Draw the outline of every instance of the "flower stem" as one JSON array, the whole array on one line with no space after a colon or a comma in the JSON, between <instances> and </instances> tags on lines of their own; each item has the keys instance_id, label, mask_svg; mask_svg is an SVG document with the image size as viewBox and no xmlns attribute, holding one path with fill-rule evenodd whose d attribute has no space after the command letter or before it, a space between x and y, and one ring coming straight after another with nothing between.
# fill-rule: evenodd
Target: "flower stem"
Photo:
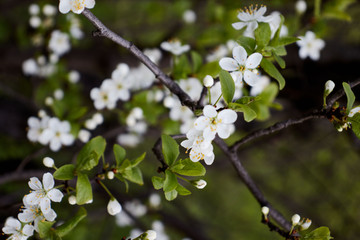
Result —
<instances>
[{"instance_id":1,"label":"flower stem","mask_svg":"<svg viewBox=\"0 0 360 240\"><path fill-rule=\"evenodd\" d=\"M107 187L101 182L101 180L96 181L100 184L100 187L101 185L106 192L107 192L111 199L115 198L114 197Z\"/></svg>"},{"instance_id":2,"label":"flower stem","mask_svg":"<svg viewBox=\"0 0 360 240\"><path fill-rule=\"evenodd\" d=\"M216 105L220 100L223 95L222 93L216 101L214 105L216 108Z\"/></svg>"},{"instance_id":3,"label":"flower stem","mask_svg":"<svg viewBox=\"0 0 360 240\"><path fill-rule=\"evenodd\" d=\"M211 106L211 95L210 88L210 87L206 89L208 89L208 93L209 103Z\"/></svg>"}]
</instances>

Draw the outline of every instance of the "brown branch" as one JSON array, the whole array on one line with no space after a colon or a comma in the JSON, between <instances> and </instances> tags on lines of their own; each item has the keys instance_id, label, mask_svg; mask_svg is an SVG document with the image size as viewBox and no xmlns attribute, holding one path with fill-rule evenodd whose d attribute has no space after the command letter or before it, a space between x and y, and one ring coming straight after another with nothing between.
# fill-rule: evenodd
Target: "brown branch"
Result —
<instances>
[{"instance_id":1,"label":"brown branch","mask_svg":"<svg viewBox=\"0 0 360 240\"><path fill-rule=\"evenodd\" d=\"M190 109L195 110L196 103L188 95L188 94L183 91L176 82L175 82L168 76L137 47L133 43L126 40L121 37L112 31L108 28L94 15L86 8L82 13L98 30L94 32L94 36L106 37L121 46L127 49L154 73L155 77L161 81L171 92L178 96L182 104L188 106Z\"/></svg>"}]
</instances>

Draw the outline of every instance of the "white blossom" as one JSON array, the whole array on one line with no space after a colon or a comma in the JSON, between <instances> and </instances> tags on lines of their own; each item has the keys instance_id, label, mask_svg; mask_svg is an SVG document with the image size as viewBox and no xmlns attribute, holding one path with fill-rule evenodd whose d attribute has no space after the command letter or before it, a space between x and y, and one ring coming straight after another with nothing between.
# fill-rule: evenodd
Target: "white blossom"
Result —
<instances>
[{"instance_id":1,"label":"white blossom","mask_svg":"<svg viewBox=\"0 0 360 240\"><path fill-rule=\"evenodd\" d=\"M303 232L303 230L307 230L310 226L312 222L310 219L306 219L300 226L300 228Z\"/></svg>"},{"instance_id":2,"label":"white blossom","mask_svg":"<svg viewBox=\"0 0 360 240\"><path fill-rule=\"evenodd\" d=\"M310 57L313 61L319 60L320 56L320 51L325 47L325 43L324 40L317 38L316 37L315 33L311 32L312 31L307 31L305 35L306 36L299 36L300 40L297 41L297 45L300 47L299 51L299 55L301 59L305 59L306 57Z\"/></svg>"},{"instance_id":3,"label":"white blossom","mask_svg":"<svg viewBox=\"0 0 360 240\"><path fill-rule=\"evenodd\" d=\"M332 92L335 87L335 83L331 80L328 80L325 84L325 96L327 96Z\"/></svg>"},{"instance_id":4,"label":"white blossom","mask_svg":"<svg viewBox=\"0 0 360 240\"><path fill-rule=\"evenodd\" d=\"M70 197L69 195L68 201L70 205L75 205L77 203L76 198L76 196L72 195Z\"/></svg>"},{"instance_id":5,"label":"white blossom","mask_svg":"<svg viewBox=\"0 0 360 240\"><path fill-rule=\"evenodd\" d=\"M157 234L156 231L152 230L149 230L145 232L146 236L145 240L155 240L157 238Z\"/></svg>"},{"instance_id":6,"label":"white blossom","mask_svg":"<svg viewBox=\"0 0 360 240\"><path fill-rule=\"evenodd\" d=\"M37 75L39 71L39 69L37 63L34 59L31 58L26 60L22 63L22 69L24 74L27 75Z\"/></svg>"},{"instance_id":7,"label":"white blossom","mask_svg":"<svg viewBox=\"0 0 360 240\"><path fill-rule=\"evenodd\" d=\"M35 117L30 117L28 120L28 125L29 127L27 135L28 139L32 142L37 142L43 131L48 127L48 123L50 119L48 116L44 116L43 118L39 119Z\"/></svg>"},{"instance_id":8,"label":"white blossom","mask_svg":"<svg viewBox=\"0 0 360 240\"><path fill-rule=\"evenodd\" d=\"M295 226L299 224L301 218L300 217L298 214L294 214L291 219L293 227L294 226Z\"/></svg>"},{"instance_id":9,"label":"white blossom","mask_svg":"<svg viewBox=\"0 0 360 240\"><path fill-rule=\"evenodd\" d=\"M183 18L184 22L190 24L195 22L196 20L196 13L192 10L189 9L187 10L183 13Z\"/></svg>"},{"instance_id":10,"label":"white blossom","mask_svg":"<svg viewBox=\"0 0 360 240\"><path fill-rule=\"evenodd\" d=\"M159 207L161 203L161 199L160 195L156 193L152 193L149 197L149 202L150 206L154 208L158 208Z\"/></svg>"},{"instance_id":11,"label":"white blossom","mask_svg":"<svg viewBox=\"0 0 360 240\"><path fill-rule=\"evenodd\" d=\"M33 28L38 28L41 24L42 23L41 19L37 16L31 16L29 20L29 25Z\"/></svg>"},{"instance_id":12,"label":"white blossom","mask_svg":"<svg viewBox=\"0 0 360 240\"><path fill-rule=\"evenodd\" d=\"M80 79L80 75L78 71L73 70L69 72L68 76L69 82L73 83L77 83Z\"/></svg>"},{"instance_id":13,"label":"white blossom","mask_svg":"<svg viewBox=\"0 0 360 240\"><path fill-rule=\"evenodd\" d=\"M57 11L55 6L54 6L50 4L45 4L43 8L43 11L44 15L50 17L55 15Z\"/></svg>"},{"instance_id":14,"label":"white blossom","mask_svg":"<svg viewBox=\"0 0 360 240\"><path fill-rule=\"evenodd\" d=\"M197 101L200 97L201 92L203 87L199 79L191 77L187 79L182 79L179 81L179 85L181 89L185 91L193 100Z\"/></svg>"},{"instance_id":15,"label":"white blossom","mask_svg":"<svg viewBox=\"0 0 360 240\"><path fill-rule=\"evenodd\" d=\"M45 157L44 159L43 157L43 162L44 166L48 167L49 168L53 168L55 166L54 161L53 159L49 157Z\"/></svg>"},{"instance_id":16,"label":"white blossom","mask_svg":"<svg viewBox=\"0 0 360 240\"><path fill-rule=\"evenodd\" d=\"M40 8L38 4L33 3L33 4L30 5L28 10L31 15L38 15L40 11Z\"/></svg>"},{"instance_id":17,"label":"white blossom","mask_svg":"<svg viewBox=\"0 0 360 240\"><path fill-rule=\"evenodd\" d=\"M64 96L64 91L61 89L57 89L53 92L55 93L53 94L55 99L58 100L62 100Z\"/></svg>"},{"instance_id":18,"label":"white blossom","mask_svg":"<svg viewBox=\"0 0 360 240\"><path fill-rule=\"evenodd\" d=\"M136 147L141 141L141 137L138 135L134 133L124 133L126 134L122 134L117 137L117 141L120 145L130 147Z\"/></svg>"},{"instance_id":19,"label":"white blossom","mask_svg":"<svg viewBox=\"0 0 360 240\"><path fill-rule=\"evenodd\" d=\"M255 96L261 93L270 83L270 78L268 76L264 75L263 75L259 77L258 82L256 85L251 88L250 93L251 96Z\"/></svg>"},{"instance_id":20,"label":"white blossom","mask_svg":"<svg viewBox=\"0 0 360 240\"><path fill-rule=\"evenodd\" d=\"M122 209L122 208L119 202L114 198L111 198L107 206L107 210L110 215L115 215L119 213Z\"/></svg>"},{"instance_id":21,"label":"white blossom","mask_svg":"<svg viewBox=\"0 0 360 240\"><path fill-rule=\"evenodd\" d=\"M243 78L248 85L253 86L257 84L259 78L252 70L256 69L259 65L262 59L262 55L259 53L254 53L247 57L247 52L242 46L238 46L233 49L233 58L226 57L221 59L219 62L220 67L225 70L233 72L241 82Z\"/></svg>"},{"instance_id":22,"label":"white blossom","mask_svg":"<svg viewBox=\"0 0 360 240\"><path fill-rule=\"evenodd\" d=\"M51 173L45 173L43 176L42 183L40 182L38 178L34 177L30 178L30 181L28 182L29 186L32 190L30 194L26 195L25 194L24 201L26 204L34 206L35 205L39 205L42 213L47 214L50 210L51 212L51 201L57 202L61 202L63 195L60 190L54 188L54 179Z\"/></svg>"},{"instance_id":23,"label":"white blossom","mask_svg":"<svg viewBox=\"0 0 360 240\"><path fill-rule=\"evenodd\" d=\"M175 39L174 40L166 41L167 42L162 42L160 46L163 50L170 52L175 55L181 55L181 54L186 52L190 50L190 46L188 45L181 45L181 43L179 40Z\"/></svg>"},{"instance_id":24,"label":"white blossom","mask_svg":"<svg viewBox=\"0 0 360 240\"><path fill-rule=\"evenodd\" d=\"M271 21L272 17L273 16L266 16L268 17L262 16L265 14L266 10L266 6L261 6L258 10L257 6L250 5L249 7L244 9L239 12L237 16L240 21L240 22L233 23L232 25L236 30L240 30L246 26L246 31L249 32L253 32L258 26L258 22L267 22Z\"/></svg>"},{"instance_id":25,"label":"white blossom","mask_svg":"<svg viewBox=\"0 0 360 240\"><path fill-rule=\"evenodd\" d=\"M12 235L6 239L21 240L25 240L29 238L29 237L33 235L34 227L29 224L25 224L22 228L22 225L19 220L16 219L12 217L8 217L2 229L3 232L8 235Z\"/></svg>"},{"instance_id":26,"label":"white blossom","mask_svg":"<svg viewBox=\"0 0 360 240\"><path fill-rule=\"evenodd\" d=\"M298 14L302 14L306 11L307 7L307 5L305 1L303 0L298 0L295 4L295 9Z\"/></svg>"},{"instance_id":27,"label":"white blossom","mask_svg":"<svg viewBox=\"0 0 360 240\"><path fill-rule=\"evenodd\" d=\"M113 109L115 108L117 99L117 93L114 89L114 84L112 80L110 79L105 79L100 87L101 88L93 88L90 93L90 96L92 100L93 98L95 108L98 110L105 109L103 108Z\"/></svg>"},{"instance_id":28,"label":"white blossom","mask_svg":"<svg viewBox=\"0 0 360 240\"><path fill-rule=\"evenodd\" d=\"M70 42L70 40L68 34L60 31L61 30L54 30L51 35L51 36L48 47L52 51L56 54L60 56L64 54L69 51L71 47Z\"/></svg>"},{"instance_id":29,"label":"white blossom","mask_svg":"<svg viewBox=\"0 0 360 240\"><path fill-rule=\"evenodd\" d=\"M95 4L95 0L60 0L59 7L59 11L64 14L68 13L70 10L75 13L78 14L82 13L84 10L84 8L89 8L89 9L93 8Z\"/></svg>"},{"instance_id":30,"label":"white blossom","mask_svg":"<svg viewBox=\"0 0 360 240\"><path fill-rule=\"evenodd\" d=\"M208 75L207 74L203 80L203 82L204 86L208 88L213 86L214 84L214 80L212 76Z\"/></svg>"},{"instance_id":31,"label":"white blossom","mask_svg":"<svg viewBox=\"0 0 360 240\"><path fill-rule=\"evenodd\" d=\"M115 175L113 171L108 171L106 175L109 180L115 179L114 178Z\"/></svg>"},{"instance_id":32,"label":"white blossom","mask_svg":"<svg viewBox=\"0 0 360 240\"><path fill-rule=\"evenodd\" d=\"M348 113L348 117L353 117L355 114L360 113L360 106L358 106L350 110L349 115Z\"/></svg>"},{"instance_id":33,"label":"white blossom","mask_svg":"<svg viewBox=\"0 0 360 240\"><path fill-rule=\"evenodd\" d=\"M201 179L200 180L194 181L194 186L199 189L201 189L206 188L204 187L208 184L207 183L205 180Z\"/></svg>"}]
</instances>

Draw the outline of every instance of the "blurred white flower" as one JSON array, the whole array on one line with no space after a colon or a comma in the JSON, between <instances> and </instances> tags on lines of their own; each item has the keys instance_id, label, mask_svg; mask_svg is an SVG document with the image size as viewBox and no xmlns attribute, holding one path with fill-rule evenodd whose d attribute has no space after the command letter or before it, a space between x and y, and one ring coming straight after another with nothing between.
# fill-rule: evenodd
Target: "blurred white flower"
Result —
<instances>
[{"instance_id":1,"label":"blurred white flower","mask_svg":"<svg viewBox=\"0 0 360 240\"><path fill-rule=\"evenodd\" d=\"M325 43L324 40L317 38L316 37L315 33L310 31L307 31L305 35L306 36L299 36L300 40L297 41L297 45L300 47L299 51L299 55L301 59L305 59L306 57L310 57L313 61L319 60L320 56L320 51L325 47Z\"/></svg>"},{"instance_id":2,"label":"blurred white flower","mask_svg":"<svg viewBox=\"0 0 360 240\"><path fill-rule=\"evenodd\" d=\"M31 16L32 15L38 15L40 11L40 8L38 4L33 3L33 4L30 5L28 10Z\"/></svg>"},{"instance_id":3,"label":"blurred white flower","mask_svg":"<svg viewBox=\"0 0 360 240\"><path fill-rule=\"evenodd\" d=\"M303 0L298 0L295 5L295 9L298 14L302 14L306 11L307 7L307 5L305 1Z\"/></svg>"},{"instance_id":4,"label":"blurred white flower","mask_svg":"<svg viewBox=\"0 0 360 240\"><path fill-rule=\"evenodd\" d=\"M240 22L233 23L232 26L237 30L239 30L246 26L246 31L249 32L253 32L258 26L258 22L267 22L271 21L272 17L273 16L266 16L268 17L262 16L265 14L266 10L266 6L261 6L258 10L257 6L250 5L249 7L244 9L239 12L237 16L240 21Z\"/></svg>"},{"instance_id":5,"label":"blurred white flower","mask_svg":"<svg viewBox=\"0 0 360 240\"><path fill-rule=\"evenodd\" d=\"M43 8L43 11L44 15L49 17L54 16L57 12L57 11L56 7L50 4L45 4Z\"/></svg>"},{"instance_id":6,"label":"blurred white flower","mask_svg":"<svg viewBox=\"0 0 360 240\"><path fill-rule=\"evenodd\" d=\"M67 33L64 33L59 30L54 30L51 35L51 36L48 47L52 51L56 54L60 56L64 54L70 50L71 46L69 37Z\"/></svg>"},{"instance_id":7,"label":"blurred white flower","mask_svg":"<svg viewBox=\"0 0 360 240\"><path fill-rule=\"evenodd\" d=\"M81 129L78 134L78 139L84 143L87 143L89 140L91 136L91 133L88 131L84 129Z\"/></svg>"},{"instance_id":8,"label":"blurred white flower","mask_svg":"<svg viewBox=\"0 0 360 240\"><path fill-rule=\"evenodd\" d=\"M206 188L204 187L208 184L207 183L205 180L201 179L200 180L194 181L194 186L199 189L201 189Z\"/></svg>"},{"instance_id":9,"label":"blurred white flower","mask_svg":"<svg viewBox=\"0 0 360 240\"><path fill-rule=\"evenodd\" d=\"M186 52L190 50L190 46L188 45L181 45L181 43L179 40L175 39L174 40L166 41L161 43L160 47L164 50L170 52L175 55L181 55L181 54Z\"/></svg>"},{"instance_id":10,"label":"blurred white flower","mask_svg":"<svg viewBox=\"0 0 360 240\"><path fill-rule=\"evenodd\" d=\"M183 18L184 22L190 24L195 22L196 20L196 13L192 10L189 9L187 10L183 13Z\"/></svg>"},{"instance_id":11,"label":"blurred white flower","mask_svg":"<svg viewBox=\"0 0 360 240\"><path fill-rule=\"evenodd\" d=\"M22 69L24 74L27 75L37 75L39 71L39 69L37 63L34 59L30 58L30 59L25 60L22 65Z\"/></svg>"},{"instance_id":12,"label":"blurred white flower","mask_svg":"<svg viewBox=\"0 0 360 240\"><path fill-rule=\"evenodd\" d=\"M204 86L208 88L213 86L214 84L214 80L212 76L208 75L207 74L203 80L203 82Z\"/></svg>"},{"instance_id":13,"label":"blurred white flower","mask_svg":"<svg viewBox=\"0 0 360 240\"><path fill-rule=\"evenodd\" d=\"M41 24L42 23L41 19L37 16L31 16L29 20L29 25L33 28L38 28Z\"/></svg>"}]
</instances>

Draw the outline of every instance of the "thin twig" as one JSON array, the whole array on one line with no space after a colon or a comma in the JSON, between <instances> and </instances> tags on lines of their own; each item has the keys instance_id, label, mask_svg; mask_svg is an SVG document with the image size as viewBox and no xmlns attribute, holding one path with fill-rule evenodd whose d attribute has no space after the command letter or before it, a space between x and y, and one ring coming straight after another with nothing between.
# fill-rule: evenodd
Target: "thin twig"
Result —
<instances>
[{"instance_id":1,"label":"thin twig","mask_svg":"<svg viewBox=\"0 0 360 240\"><path fill-rule=\"evenodd\" d=\"M330 96L327 100L327 110L328 110L332 107L335 102L345 95L343 88L342 88L335 93ZM360 84L360 78L354 81L349 83L350 87L353 88Z\"/></svg>"}]
</instances>

